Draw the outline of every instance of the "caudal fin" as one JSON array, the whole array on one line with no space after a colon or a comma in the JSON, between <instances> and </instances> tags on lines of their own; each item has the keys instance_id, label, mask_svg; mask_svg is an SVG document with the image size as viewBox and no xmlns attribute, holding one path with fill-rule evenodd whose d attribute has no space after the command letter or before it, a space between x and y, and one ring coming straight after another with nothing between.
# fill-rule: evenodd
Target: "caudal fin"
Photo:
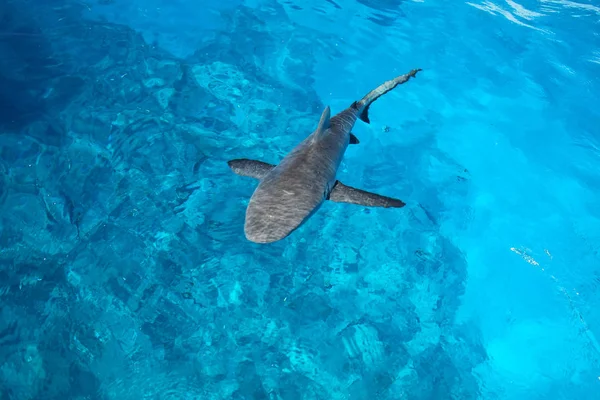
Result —
<instances>
[{"instance_id":1,"label":"caudal fin","mask_svg":"<svg viewBox=\"0 0 600 400\"><path fill-rule=\"evenodd\" d=\"M387 81L382 84L375 89L371 91L358 102L354 102L353 106L360 110L359 118L366 123L370 123L368 113L370 105L381 96L392 90L397 86L406 82L411 78L416 77L417 72L421 71L423 69L413 69L408 73Z\"/></svg>"}]
</instances>

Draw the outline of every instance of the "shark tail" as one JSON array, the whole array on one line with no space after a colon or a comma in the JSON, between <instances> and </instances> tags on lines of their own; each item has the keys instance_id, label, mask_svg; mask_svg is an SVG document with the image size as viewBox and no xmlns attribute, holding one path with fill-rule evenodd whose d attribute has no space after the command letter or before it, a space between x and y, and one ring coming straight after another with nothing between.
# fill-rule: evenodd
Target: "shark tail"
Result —
<instances>
[{"instance_id":1,"label":"shark tail","mask_svg":"<svg viewBox=\"0 0 600 400\"><path fill-rule=\"evenodd\" d=\"M385 82L367 94L360 101L352 103L352 107L360 111L359 118L366 123L370 123L368 113L370 105L376 100L383 95L394 89L397 86L406 82L411 78L415 77L417 73L423 69L414 69L407 73Z\"/></svg>"}]
</instances>

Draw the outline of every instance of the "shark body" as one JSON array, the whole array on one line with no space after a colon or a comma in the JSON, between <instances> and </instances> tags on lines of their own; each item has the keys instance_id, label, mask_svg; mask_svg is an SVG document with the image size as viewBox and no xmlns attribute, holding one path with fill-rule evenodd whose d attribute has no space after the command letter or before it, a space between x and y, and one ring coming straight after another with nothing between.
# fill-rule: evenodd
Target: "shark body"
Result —
<instances>
[{"instance_id":1,"label":"shark body","mask_svg":"<svg viewBox=\"0 0 600 400\"><path fill-rule=\"evenodd\" d=\"M368 111L371 104L384 94L415 76L421 69L416 69L385 82L358 101L353 102L348 108L331 117L330 106L326 107L315 130L294 148L276 165L248 159L237 159L228 161L228 165L236 174L258 179L259 183L250 199L246 212L244 230L247 239L256 243L270 243L278 241L288 236L314 214L325 200L356 204L372 207L390 207L399 208L405 205L403 201L354 188L344 185L336 179L338 169L349 144L357 144L358 140L351 132L357 119L369 123Z\"/></svg>"}]
</instances>

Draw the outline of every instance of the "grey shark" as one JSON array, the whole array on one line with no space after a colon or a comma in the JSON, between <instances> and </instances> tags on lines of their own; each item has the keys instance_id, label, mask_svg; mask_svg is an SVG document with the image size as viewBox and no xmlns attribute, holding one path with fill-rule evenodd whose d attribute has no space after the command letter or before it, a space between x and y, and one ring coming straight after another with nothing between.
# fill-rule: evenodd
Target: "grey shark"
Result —
<instances>
[{"instance_id":1,"label":"grey shark","mask_svg":"<svg viewBox=\"0 0 600 400\"><path fill-rule=\"evenodd\" d=\"M403 201L354 188L345 185L336 179L337 172L348 145L360 143L351 132L357 119L370 123L368 113L370 105L381 96L413 77L422 69L414 69L408 73L385 82L358 101L353 102L348 108L331 117L329 105L325 108L316 129L292 150L276 165L248 159L237 159L228 161L228 165L236 174L257 179L259 183L250 199L246 212L244 230L247 239L256 243L272 243L285 238L312 216L326 200L372 207L400 208L406 205Z\"/></svg>"}]
</instances>

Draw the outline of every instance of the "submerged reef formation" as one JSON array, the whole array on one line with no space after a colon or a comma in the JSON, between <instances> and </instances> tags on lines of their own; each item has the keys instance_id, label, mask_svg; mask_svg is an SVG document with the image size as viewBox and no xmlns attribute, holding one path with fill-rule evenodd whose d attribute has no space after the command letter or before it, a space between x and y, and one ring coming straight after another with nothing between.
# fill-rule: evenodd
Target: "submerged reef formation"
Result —
<instances>
[{"instance_id":1,"label":"submerged reef formation","mask_svg":"<svg viewBox=\"0 0 600 400\"><path fill-rule=\"evenodd\" d=\"M182 60L143 40L142 36L126 26L83 20L78 6L41 7L29 19L27 33L7 24L2 28L27 34L1 36L2 52L12 52L12 62L2 61L0 100L4 106L0 121L0 393L1 399L328 399L469 398L477 384L470 370L485 359L485 351L453 321L465 278L465 262L458 249L436 228L436 194L429 195L427 207L435 211L411 212L393 223L409 227L401 230L380 218L372 219L385 237L342 238L341 225L357 229L369 216L365 210L343 208L331 211L334 227L321 216L323 236L308 240L298 237L286 245L258 248L242 240L243 202L254 183L243 183L228 170L225 160L239 154L273 163L314 127L324 106L311 88L311 55L306 50L315 34L272 22L286 15L275 3L265 10L239 7L229 20L229 31L219 33L196 53ZM404 149L414 165L427 164L435 151L426 141L417 151ZM447 182L435 182L437 190L467 190L468 184L450 174ZM2 6L2 21L15 21L27 16L22 8Z\"/></svg>"}]
</instances>

